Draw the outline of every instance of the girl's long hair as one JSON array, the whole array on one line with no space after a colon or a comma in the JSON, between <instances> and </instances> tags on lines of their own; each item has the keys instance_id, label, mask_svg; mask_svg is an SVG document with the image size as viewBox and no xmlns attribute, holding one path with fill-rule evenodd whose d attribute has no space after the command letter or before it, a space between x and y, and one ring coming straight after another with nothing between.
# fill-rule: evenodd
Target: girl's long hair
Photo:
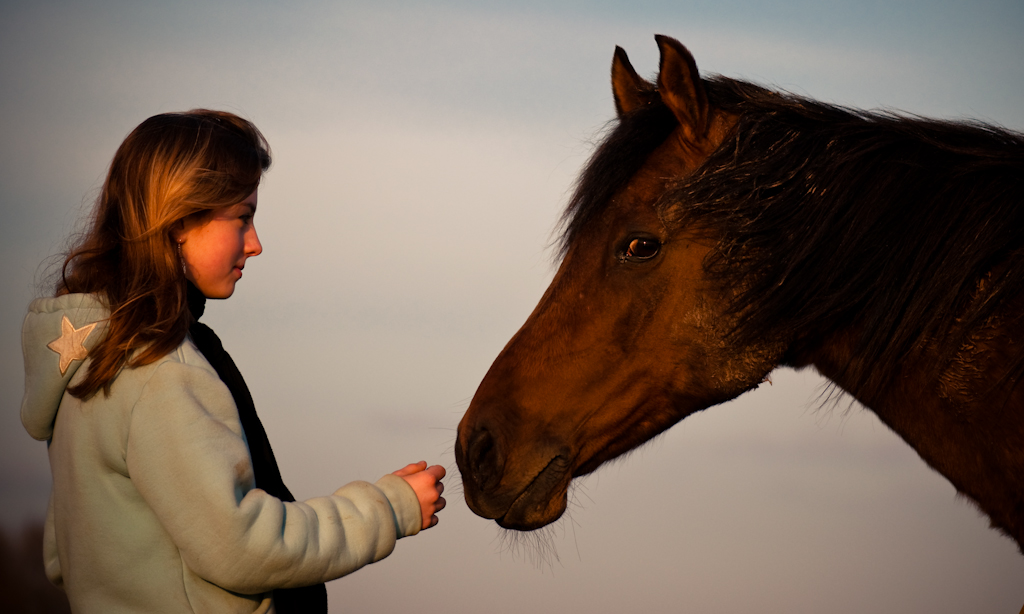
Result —
<instances>
[{"instance_id":1,"label":"girl's long hair","mask_svg":"<svg viewBox=\"0 0 1024 614\"><path fill-rule=\"evenodd\" d=\"M67 390L76 397L86 398L102 388L106 394L120 369L152 363L178 346L186 336L191 321L186 300L186 279L172 229L188 216L201 216L217 208L238 204L255 191L271 160L268 142L252 123L230 113L195 109L189 112L161 114L147 119L128 135L114 156L95 209L90 229L66 255L55 294L97 293L110 308L108 333L90 353L90 367L82 380Z\"/></svg>"}]
</instances>

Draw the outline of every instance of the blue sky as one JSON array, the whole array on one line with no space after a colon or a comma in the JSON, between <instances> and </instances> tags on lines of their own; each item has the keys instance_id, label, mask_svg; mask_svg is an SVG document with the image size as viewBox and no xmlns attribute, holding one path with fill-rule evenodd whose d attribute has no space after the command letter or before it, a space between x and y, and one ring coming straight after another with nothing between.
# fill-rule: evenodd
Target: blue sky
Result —
<instances>
[{"instance_id":1,"label":"blue sky","mask_svg":"<svg viewBox=\"0 0 1024 614\"><path fill-rule=\"evenodd\" d=\"M371 479L421 457L450 466L455 426L489 364L530 312L554 272L552 233L575 176L613 110L607 74L615 45L624 46L641 75L657 70L656 32L675 36L691 49L701 70L750 80L842 104L952 118L973 117L1024 131L1024 4L1017 2L516 2L310 2L288 4L228 2L5 2L0 7L0 204L7 220L0 228L3 292L0 307L0 524L12 531L44 510L49 477L44 445L29 439L16 419L22 385L19 331L25 308L38 291L45 259L59 252L94 198L112 154L127 132L151 114L197 107L229 109L254 120L271 142L276 160L261 189L257 226L265 248L230 301L209 306L205 320L217 330L248 380L288 482L300 497L323 494L352 479ZM810 372L783 371L754 393L687 419L652 444L581 482L570 517L540 538L508 536L467 510L451 478L450 504L437 528L400 544L391 558L330 585L332 603L368 613L409 608L412 593L432 595L425 612L697 611L1014 612L1024 601L1024 557L868 411L820 409L815 401L822 380ZM396 590L397 577L413 588Z\"/></svg>"}]
</instances>

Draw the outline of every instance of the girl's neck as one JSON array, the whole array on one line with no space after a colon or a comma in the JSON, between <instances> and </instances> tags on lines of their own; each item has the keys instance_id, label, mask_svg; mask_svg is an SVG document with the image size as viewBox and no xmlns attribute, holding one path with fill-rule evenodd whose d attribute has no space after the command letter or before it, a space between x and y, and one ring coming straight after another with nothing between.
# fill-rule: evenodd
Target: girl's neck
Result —
<instances>
[{"instance_id":1,"label":"girl's neck","mask_svg":"<svg viewBox=\"0 0 1024 614\"><path fill-rule=\"evenodd\" d=\"M202 316L205 310L206 298L200 290L190 281L186 281L187 287L186 297L188 308L194 320L198 321Z\"/></svg>"}]
</instances>

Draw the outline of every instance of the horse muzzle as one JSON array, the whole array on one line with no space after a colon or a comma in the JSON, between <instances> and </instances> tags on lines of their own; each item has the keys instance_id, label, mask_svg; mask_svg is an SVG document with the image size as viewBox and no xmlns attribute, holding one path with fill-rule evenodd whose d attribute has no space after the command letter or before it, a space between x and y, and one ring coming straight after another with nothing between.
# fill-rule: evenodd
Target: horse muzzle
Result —
<instances>
[{"instance_id":1,"label":"horse muzzle","mask_svg":"<svg viewBox=\"0 0 1024 614\"><path fill-rule=\"evenodd\" d=\"M505 454L508 447L500 434L483 425L471 429L460 425L460 433L455 446L456 461L462 475L465 498L470 509L479 516L494 520L503 528L526 531L539 528L557 520L566 509L568 486L572 478L572 467L567 448L538 445L516 447L517 457L513 458Z\"/></svg>"}]
</instances>

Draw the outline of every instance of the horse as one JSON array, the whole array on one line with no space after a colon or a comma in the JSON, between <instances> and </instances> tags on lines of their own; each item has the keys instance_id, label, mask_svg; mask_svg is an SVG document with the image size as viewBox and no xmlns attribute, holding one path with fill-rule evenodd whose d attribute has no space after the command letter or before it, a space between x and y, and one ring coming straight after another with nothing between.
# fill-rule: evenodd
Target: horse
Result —
<instances>
[{"instance_id":1,"label":"horse","mask_svg":"<svg viewBox=\"0 0 1024 614\"><path fill-rule=\"evenodd\" d=\"M652 439L687 416L756 389L776 367L815 368L831 382L830 396L861 401L988 517L992 526L1024 547L1024 169L1024 135L979 122L934 120L887 111L869 112L824 103L721 76L702 77L690 52L679 41L659 34L660 68L655 82L639 77L622 48L615 47L611 77L617 119L583 170L562 218L558 270L533 312L492 363L460 423L454 450L469 509L507 529L530 531L556 521L566 509L569 482Z\"/></svg>"}]
</instances>

